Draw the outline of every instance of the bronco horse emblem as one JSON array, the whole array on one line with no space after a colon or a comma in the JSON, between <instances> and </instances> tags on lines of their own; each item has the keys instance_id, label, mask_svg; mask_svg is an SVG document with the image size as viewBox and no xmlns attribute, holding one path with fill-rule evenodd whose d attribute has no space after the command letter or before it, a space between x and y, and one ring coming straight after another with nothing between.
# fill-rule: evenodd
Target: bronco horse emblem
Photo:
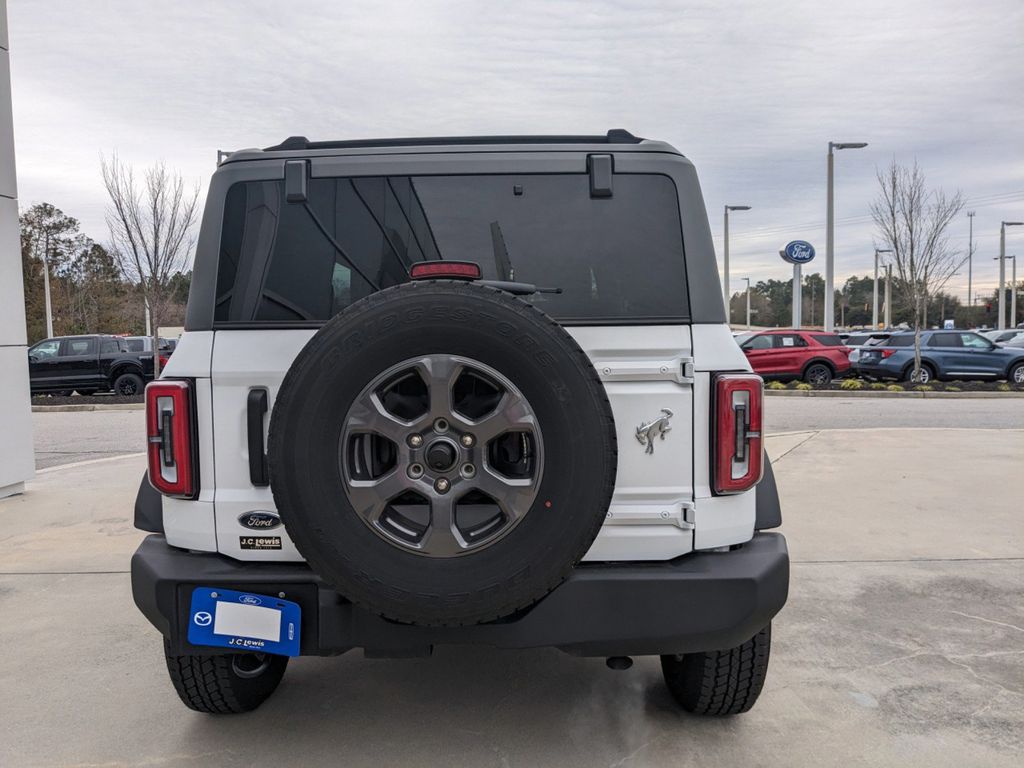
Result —
<instances>
[{"instance_id":1,"label":"bronco horse emblem","mask_svg":"<svg viewBox=\"0 0 1024 768\"><path fill-rule=\"evenodd\" d=\"M675 414L669 409L663 407L661 416L647 423L643 423L636 428L636 437L639 443L646 446L645 454L653 454L654 450L654 442L655 438L660 437L663 441L665 438L665 434L671 430L669 419Z\"/></svg>"}]
</instances>

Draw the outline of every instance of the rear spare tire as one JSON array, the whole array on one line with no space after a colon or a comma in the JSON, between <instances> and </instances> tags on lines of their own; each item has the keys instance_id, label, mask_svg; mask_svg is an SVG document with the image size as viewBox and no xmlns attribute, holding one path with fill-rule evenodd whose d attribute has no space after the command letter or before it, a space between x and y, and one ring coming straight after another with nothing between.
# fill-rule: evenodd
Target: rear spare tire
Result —
<instances>
[{"instance_id":1,"label":"rear spare tire","mask_svg":"<svg viewBox=\"0 0 1024 768\"><path fill-rule=\"evenodd\" d=\"M277 508L292 539L314 570L341 594L374 613L413 624L458 626L498 619L533 604L559 584L590 547L605 517L616 477L616 440L613 418L604 388L585 353L557 323L528 303L508 293L475 284L435 281L403 284L365 298L328 322L299 353L283 382L274 406L269 435L271 485Z\"/></svg>"}]
</instances>

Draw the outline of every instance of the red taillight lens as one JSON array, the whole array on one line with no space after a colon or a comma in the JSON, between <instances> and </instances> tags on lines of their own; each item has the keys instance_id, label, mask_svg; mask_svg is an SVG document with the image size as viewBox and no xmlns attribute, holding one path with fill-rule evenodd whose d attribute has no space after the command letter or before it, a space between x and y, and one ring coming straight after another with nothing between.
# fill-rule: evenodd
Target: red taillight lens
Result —
<instances>
[{"instance_id":1,"label":"red taillight lens","mask_svg":"<svg viewBox=\"0 0 1024 768\"><path fill-rule=\"evenodd\" d=\"M882 359L888 358L893 355L896 351L896 349L883 349L880 350Z\"/></svg>"},{"instance_id":2,"label":"red taillight lens","mask_svg":"<svg viewBox=\"0 0 1024 768\"><path fill-rule=\"evenodd\" d=\"M431 261L429 262L420 262L413 264L409 271L410 279L415 280L437 278L444 278L470 280L479 280L482 274L479 265L473 262L457 261Z\"/></svg>"},{"instance_id":3,"label":"red taillight lens","mask_svg":"<svg viewBox=\"0 0 1024 768\"><path fill-rule=\"evenodd\" d=\"M161 380L150 383L146 388L146 409L148 468L149 482L162 494L186 498L194 497L195 492L194 449L191 387L189 382Z\"/></svg>"},{"instance_id":4,"label":"red taillight lens","mask_svg":"<svg viewBox=\"0 0 1024 768\"><path fill-rule=\"evenodd\" d=\"M754 374L722 374L715 378L714 406L713 475L713 486L716 494L730 494L742 492L754 486L761 479L763 468L763 448L762 425L763 401L763 380Z\"/></svg>"}]
</instances>

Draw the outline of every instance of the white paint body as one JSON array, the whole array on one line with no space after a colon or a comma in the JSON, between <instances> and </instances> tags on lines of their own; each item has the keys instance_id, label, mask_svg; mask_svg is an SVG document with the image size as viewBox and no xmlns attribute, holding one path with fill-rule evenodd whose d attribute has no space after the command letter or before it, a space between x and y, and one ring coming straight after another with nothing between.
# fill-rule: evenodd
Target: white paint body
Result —
<instances>
[{"instance_id":1,"label":"white paint body","mask_svg":"<svg viewBox=\"0 0 1024 768\"><path fill-rule=\"evenodd\" d=\"M711 371L750 371L726 324L649 326L573 327L566 329L589 355L606 388L615 420L619 450L617 480L606 520L585 561L665 561L697 549L710 549L748 541L754 533L755 492L715 497L710 489ZM247 393L255 387L268 389L271 410L286 372L297 354L314 334L313 330L222 330L214 332L185 332L163 375L167 378L195 378L196 386L201 491L196 501L163 499L163 522L169 545L195 550L215 551L243 561L302 561L283 526L265 533L282 537L281 550L241 550L240 538L254 534L239 523L239 516L254 511L276 511L271 488L252 486L249 475L246 421ZM660 416L664 409L671 411L670 430L663 438L656 437L652 454L636 438L637 427Z\"/></svg>"}]
</instances>

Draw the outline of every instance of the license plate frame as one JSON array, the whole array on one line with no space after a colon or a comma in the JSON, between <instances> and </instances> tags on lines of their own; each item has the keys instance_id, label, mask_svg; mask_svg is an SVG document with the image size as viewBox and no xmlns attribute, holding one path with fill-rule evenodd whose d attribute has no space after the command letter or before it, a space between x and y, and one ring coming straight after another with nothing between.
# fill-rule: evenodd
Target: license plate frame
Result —
<instances>
[{"instance_id":1,"label":"license plate frame","mask_svg":"<svg viewBox=\"0 0 1024 768\"><path fill-rule=\"evenodd\" d=\"M221 647L243 652L260 652L292 657L300 655L301 607L297 603L273 596L213 587L200 586L193 588L189 614L188 640L191 645Z\"/></svg>"}]
</instances>

